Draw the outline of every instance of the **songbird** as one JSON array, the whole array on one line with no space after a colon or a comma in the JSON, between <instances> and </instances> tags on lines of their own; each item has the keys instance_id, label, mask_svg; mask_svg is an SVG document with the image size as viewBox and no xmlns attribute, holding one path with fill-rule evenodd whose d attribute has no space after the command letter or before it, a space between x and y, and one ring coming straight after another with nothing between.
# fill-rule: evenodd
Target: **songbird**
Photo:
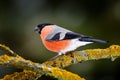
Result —
<instances>
[{"instance_id":1,"label":"songbird","mask_svg":"<svg viewBox=\"0 0 120 80\"><path fill-rule=\"evenodd\" d=\"M35 26L35 32L39 33L40 36L45 47L49 50L55 52L59 53L58 54L57 56L64 54L66 54L68 52L73 51L78 48L78 47L83 46L87 44L90 44L94 42L105 43L107 43L107 41L96 39L95 39L91 37L86 36L81 34L76 33L61 27L54 24L48 23L41 23L43 24L39 24L36 28Z\"/></svg>"}]
</instances>

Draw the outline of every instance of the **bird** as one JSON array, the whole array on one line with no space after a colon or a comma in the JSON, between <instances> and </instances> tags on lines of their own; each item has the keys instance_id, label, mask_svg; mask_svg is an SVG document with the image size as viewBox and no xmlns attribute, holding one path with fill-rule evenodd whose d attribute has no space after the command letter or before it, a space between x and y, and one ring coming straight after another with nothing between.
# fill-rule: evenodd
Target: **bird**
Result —
<instances>
[{"instance_id":1,"label":"bird","mask_svg":"<svg viewBox=\"0 0 120 80\"><path fill-rule=\"evenodd\" d=\"M54 57L53 58L53 59L59 56L75 50L79 47L84 46L88 44L95 43L93 42L103 43L107 43L107 41L103 40L95 39L91 37L81 34L74 32L70 30L66 29L54 24L50 23L42 23L38 25L37 25L34 30L35 32L39 33L40 36L43 44L47 49L53 52L55 52L59 54Z\"/></svg>"}]
</instances>

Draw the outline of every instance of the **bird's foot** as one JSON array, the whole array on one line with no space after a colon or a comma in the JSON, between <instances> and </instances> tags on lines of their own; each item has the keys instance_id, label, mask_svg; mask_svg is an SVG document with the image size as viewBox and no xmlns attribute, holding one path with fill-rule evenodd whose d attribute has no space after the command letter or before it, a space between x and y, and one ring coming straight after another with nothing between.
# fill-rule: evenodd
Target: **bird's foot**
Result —
<instances>
[{"instance_id":1,"label":"bird's foot","mask_svg":"<svg viewBox=\"0 0 120 80\"><path fill-rule=\"evenodd\" d=\"M73 52L74 51L70 51L65 54L67 55L71 55L69 56L74 57Z\"/></svg>"}]
</instances>

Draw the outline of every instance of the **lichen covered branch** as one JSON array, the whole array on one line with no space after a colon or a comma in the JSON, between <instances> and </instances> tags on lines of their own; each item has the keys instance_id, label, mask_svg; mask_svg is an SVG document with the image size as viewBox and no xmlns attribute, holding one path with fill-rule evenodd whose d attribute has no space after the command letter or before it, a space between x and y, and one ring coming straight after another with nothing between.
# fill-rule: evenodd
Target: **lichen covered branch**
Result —
<instances>
[{"instance_id":1,"label":"lichen covered branch","mask_svg":"<svg viewBox=\"0 0 120 80\"><path fill-rule=\"evenodd\" d=\"M103 59L107 58L111 58L112 62L113 61L118 57L120 57L120 46L118 45L113 45L108 48L104 49L90 49L79 51L72 52L72 56L71 54L65 55L60 56L54 60L50 61L43 62L45 63L43 64L50 65L56 67L58 67L63 68L68 66L72 64L78 63L83 61L94 60Z\"/></svg>"},{"instance_id":2,"label":"lichen covered branch","mask_svg":"<svg viewBox=\"0 0 120 80\"><path fill-rule=\"evenodd\" d=\"M82 78L76 74L70 72L60 68L63 68L72 64L78 63L83 61L94 60L109 58L113 59L112 60L112 61L116 59L116 58L120 56L120 46L116 45L113 45L108 48L104 49L91 49L79 51L74 51L76 52L69 53L65 55L62 55L53 60L50 60L43 63L42 64L33 62L29 60L27 60L21 57L15 53L8 47L4 45L0 44L0 48L1 48L7 51L12 54L12 56L8 55L5 54L0 56L0 65L5 65L14 67L18 68L23 69L23 72L18 73L17 71L16 73L9 75L5 76L2 80L27 80L25 79L32 80L36 80L42 76L43 75L49 76L53 76L53 77L58 79L59 80L84 80L86 79Z\"/></svg>"},{"instance_id":3,"label":"lichen covered branch","mask_svg":"<svg viewBox=\"0 0 120 80\"><path fill-rule=\"evenodd\" d=\"M51 67L53 66L43 64L35 63L29 60L27 60L23 58L18 55L14 56L10 56L5 54L1 56L0 57L0 65L5 65L15 67L21 69L25 70L24 71L19 73L17 72L11 75L9 75L5 76L2 80L23 80L30 79L28 80L33 80L37 79L36 80L42 76L42 75L46 75L53 76L53 77L58 79L59 80L84 80L86 79L82 78L76 74L74 74L70 72L56 67Z\"/></svg>"},{"instance_id":4,"label":"lichen covered branch","mask_svg":"<svg viewBox=\"0 0 120 80\"><path fill-rule=\"evenodd\" d=\"M5 79L2 80L6 80L8 79L10 80L10 78L15 79L15 78L19 79L18 78L23 80L23 79L25 80L27 74L27 78L30 77L30 70L32 71L31 74L32 76L33 74L33 77L31 76L32 77L28 80L32 80L31 78L36 77L36 80L39 76L40 77L43 75L47 75L52 76L58 79L59 80L75 80L73 79L78 80L84 80L84 78L82 78L76 74L74 74L68 71L57 68L51 66L47 66L43 64L35 63L28 60L26 60L18 56L16 57L9 56L7 55L2 55L4 56L0 56L0 65L6 65L11 66L22 69L27 70L28 70L28 71L20 73L16 73L11 76L7 76L3 78ZM24 75L22 74L25 73ZM18 75L21 74L23 75Z\"/></svg>"}]
</instances>

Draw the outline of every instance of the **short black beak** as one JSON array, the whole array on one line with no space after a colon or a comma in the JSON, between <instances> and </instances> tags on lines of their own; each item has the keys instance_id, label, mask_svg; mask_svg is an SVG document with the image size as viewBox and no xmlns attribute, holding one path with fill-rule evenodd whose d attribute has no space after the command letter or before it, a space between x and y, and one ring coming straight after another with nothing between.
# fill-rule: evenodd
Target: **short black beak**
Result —
<instances>
[{"instance_id":1,"label":"short black beak","mask_svg":"<svg viewBox=\"0 0 120 80\"><path fill-rule=\"evenodd\" d=\"M34 31L37 33L41 32L39 31L41 30L37 27L35 27Z\"/></svg>"}]
</instances>

